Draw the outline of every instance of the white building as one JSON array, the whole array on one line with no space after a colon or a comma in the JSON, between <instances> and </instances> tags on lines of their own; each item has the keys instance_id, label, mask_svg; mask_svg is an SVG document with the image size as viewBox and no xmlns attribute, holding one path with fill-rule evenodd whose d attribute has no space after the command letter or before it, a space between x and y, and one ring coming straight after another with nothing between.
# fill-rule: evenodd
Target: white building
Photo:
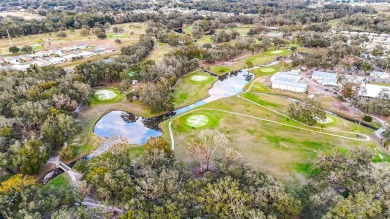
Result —
<instances>
[{"instance_id":1,"label":"white building","mask_svg":"<svg viewBox=\"0 0 390 219\"><path fill-rule=\"evenodd\" d=\"M359 96L369 98L375 98L379 97L379 96L382 92L387 93L390 97L390 87L383 86L372 84L368 84L364 86L363 85L359 93Z\"/></svg>"},{"instance_id":2,"label":"white building","mask_svg":"<svg viewBox=\"0 0 390 219\"><path fill-rule=\"evenodd\" d=\"M326 86L338 86L337 78L337 74L333 73L318 71L314 71L312 74L312 79L316 81L319 84Z\"/></svg>"},{"instance_id":3,"label":"white building","mask_svg":"<svg viewBox=\"0 0 390 219\"><path fill-rule=\"evenodd\" d=\"M299 72L278 72L271 76L271 82L272 82L276 80L292 82L297 82L301 79L301 75L300 77Z\"/></svg>"},{"instance_id":4,"label":"white building","mask_svg":"<svg viewBox=\"0 0 390 219\"><path fill-rule=\"evenodd\" d=\"M272 86L270 86L274 89L278 89L291 91L296 92L303 93L307 91L307 84L299 82L301 78L301 75L299 75L299 71L292 71L288 72L279 72L274 74L271 78Z\"/></svg>"},{"instance_id":5,"label":"white building","mask_svg":"<svg viewBox=\"0 0 390 219\"><path fill-rule=\"evenodd\" d=\"M307 84L303 83L296 82L292 82L279 80L274 80L272 83L272 88L274 89L278 89L291 91L301 93L303 93L307 91Z\"/></svg>"},{"instance_id":6,"label":"white building","mask_svg":"<svg viewBox=\"0 0 390 219\"><path fill-rule=\"evenodd\" d=\"M390 75L388 73L382 72L374 71L370 73L371 78L372 77L384 79L390 79Z\"/></svg>"}]
</instances>

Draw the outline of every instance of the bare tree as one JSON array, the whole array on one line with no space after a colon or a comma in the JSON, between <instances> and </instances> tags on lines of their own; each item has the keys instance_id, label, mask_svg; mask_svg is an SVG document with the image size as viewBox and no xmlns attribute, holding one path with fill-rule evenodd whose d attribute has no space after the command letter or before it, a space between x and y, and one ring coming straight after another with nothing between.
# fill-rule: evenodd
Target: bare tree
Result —
<instances>
[{"instance_id":1,"label":"bare tree","mask_svg":"<svg viewBox=\"0 0 390 219\"><path fill-rule=\"evenodd\" d=\"M215 152L218 148L223 147L223 148L227 146L228 141L225 135L216 130L202 130L196 138L190 142L188 150L189 155L198 163L200 168L200 172L209 171L211 163ZM205 165L205 170L204 168Z\"/></svg>"}]
</instances>

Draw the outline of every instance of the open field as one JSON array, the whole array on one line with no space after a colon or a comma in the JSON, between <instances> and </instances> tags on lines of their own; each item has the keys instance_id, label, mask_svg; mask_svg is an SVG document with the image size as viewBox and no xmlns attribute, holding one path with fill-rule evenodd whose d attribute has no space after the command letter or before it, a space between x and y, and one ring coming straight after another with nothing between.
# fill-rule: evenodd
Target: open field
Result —
<instances>
[{"instance_id":1,"label":"open field","mask_svg":"<svg viewBox=\"0 0 390 219\"><path fill-rule=\"evenodd\" d=\"M288 50L283 49L285 50L271 50L252 55L245 56L232 61L215 67L211 69L212 72L219 75L222 75L230 71L234 71L246 68L246 62L248 61L252 62L254 66L259 65L261 65L274 61L277 57L284 56L292 53ZM272 53L276 51L278 51L278 53Z\"/></svg>"},{"instance_id":2,"label":"open field","mask_svg":"<svg viewBox=\"0 0 390 219\"><path fill-rule=\"evenodd\" d=\"M186 75L178 81L174 87L174 91L173 95L175 108L181 108L203 99L209 97L208 91L212 86L217 79L217 78L213 77L206 73L199 71L195 71L197 72L191 73ZM198 80L197 77L201 76L204 77L204 80Z\"/></svg>"},{"instance_id":3,"label":"open field","mask_svg":"<svg viewBox=\"0 0 390 219\"><path fill-rule=\"evenodd\" d=\"M103 46L112 47L116 48L120 46L127 45L137 42L141 34L144 34L146 27L146 23L128 23L124 24L114 25L106 31L108 38L103 40L96 37L96 35L91 34L87 36L80 36L80 30L78 29L73 32L69 31L65 31L67 35L65 38L57 37L57 33L46 33L26 36L16 37L12 38L12 44L15 46L22 47L28 45L30 46L35 45L41 45L41 47L36 47L35 51L42 50L47 50L57 48L72 46L84 43L87 43L90 47L99 46ZM118 37L122 42L119 46L115 41L116 37L109 37L118 34L113 32L112 28L116 26L121 26L124 30L121 34L127 37ZM9 54L8 48L10 47L8 39L0 39L0 54ZM133 27L135 26L139 26L139 28ZM130 34L131 31L134 34Z\"/></svg>"},{"instance_id":4,"label":"open field","mask_svg":"<svg viewBox=\"0 0 390 219\"><path fill-rule=\"evenodd\" d=\"M251 70L249 71L255 75L255 77L266 76L272 75L277 72L280 71L281 67L278 63L277 65L273 65L265 67L263 67Z\"/></svg>"},{"instance_id":5,"label":"open field","mask_svg":"<svg viewBox=\"0 0 390 219\"><path fill-rule=\"evenodd\" d=\"M169 44L161 43L156 43L152 51L146 59L154 60L154 61L158 62L162 61L165 55L166 54L174 50L175 48L168 45Z\"/></svg>"},{"instance_id":6,"label":"open field","mask_svg":"<svg viewBox=\"0 0 390 219\"><path fill-rule=\"evenodd\" d=\"M309 128L295 121L289 120L282 116L264 108L255 105L245 100L235 97L231 97L209 103L199 108L204 110L197 110L173 119L173 123L172 127L175 138L175 155L177 159L189 162L192 159L186 154L187 142L195 136L199 130L206 128L215 128L222 132L228 137L230 144L236 146L241 152L248 162L273 175L280 179L287 181L291 178L295 182L301 182L302 178L300 174L304 174L307 162L315 158L319 151L330 152L334 149L342 151L347 151L352 148L361 144L369 146L374 146L373 142L365 142L326 135L318 128ZM256 96L261 103L270 108L286 110L288 103L285 99L259 96L252 94L248 95L254 95L253 100ZM197 116L202 115L208 117L207 125L194 129L188 125L188 118L195 115ZM337 122L343 123L343 131L351 131L355 130L355 124L335 117ZM252 116L267 119L281 124L258 120L226 112L240 113ZM164 130L164 136L169 139L166 128L167 121L162 126ZM354 135L345 133L337 133L342 136L354 138ZM366 129L361 127L362 132L372 134L371 130ZM217 150L217 156L223 156L223 149ZM304 127L308 130L299 129L290 126ZM325 128L323 132L333 133ZM223 110L228 112L216 111L212 109Z\"/></svg>"}]
</instances>

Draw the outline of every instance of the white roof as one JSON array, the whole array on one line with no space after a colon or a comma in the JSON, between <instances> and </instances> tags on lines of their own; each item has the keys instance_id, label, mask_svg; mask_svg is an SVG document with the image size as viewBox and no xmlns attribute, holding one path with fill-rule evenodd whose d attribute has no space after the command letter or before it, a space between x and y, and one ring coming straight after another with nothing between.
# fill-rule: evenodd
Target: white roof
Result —
<instances>
[{"instance_id":1,"label":"white roof","mask_svg":"<svg viewBox=\"0 0 390 219\"><path fill-rule=\"evenodd\" d=\"M382 76L389 77L390 75L389 74L385 72L374 71L370 73L370 76L378 77Z\"/></svg>"},{"instance_id":2,"label":"white roof","mask_svg":"<svg viewBox=\"0 0 390 219\"><path fill-rule=\"evenodd\" d=\"M312 73L312 77L328 78L337 78L337 74L333 73L319 71L315 71Z\"/></svg>"},{"instance_id":3,"label":"white roof","mask_svg":"<svg viewBox=\"0 0 390 219\"><path fill-rule=\"evenodd\" d=\"M301 78L301 76L296 74L292 74L288 72L279 72L275 73L271 78L271 81L277 80L282 81L294 82L298 82Z\"/></svg>"},{"instance_id":4,"label":"white roof","mask_svg":"<svg viewBox=\"0 0 390 219\"><path fill-rule=\"evenodd\" d=\"M293 87L304 88L306 89L307 88L307 84L303 83L292 82L279 80L275 80L271 83L275 84L284 85Z\"/></svg>"},{"instance_id":5,"label":"white roof","mask_svg":"<svg viewBox=\"0 0 390 219\"><path fill-rule=\"evenodd\" d=\"M368 84L364 86L363 86L359 93L360 96L364 96L374 98L378 97L381 92L383 91L389 94L390 96L390 87L383 86L372 84Z\"/></svg>"}]
</instances>

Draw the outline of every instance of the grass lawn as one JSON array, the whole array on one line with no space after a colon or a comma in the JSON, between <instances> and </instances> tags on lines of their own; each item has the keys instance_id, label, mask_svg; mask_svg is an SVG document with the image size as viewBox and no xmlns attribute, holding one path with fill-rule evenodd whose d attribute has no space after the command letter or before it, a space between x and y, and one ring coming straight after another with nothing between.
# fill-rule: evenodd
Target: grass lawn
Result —
<instances>
[{"instance_id":1,"label":"grass lawn","mask_svg":"<svg viewBox=\"0 0 390 219\"><path fill-rule=\"evenodd\" d=\"M340 24L341 19L339 18L338 19L334 19L327 21L329 22L327 23L333 27L337 25L339 22Z\"/></svg>"},{"instance_id":2,"label":"grass lawn","mask_svg":"<svg viewBox=\"0 0 390 219\"><path fill-rule=\"evenodd\" d=\"M211 37L212 36L206 35L203 36L199 39L196 41L196 44L200 46L202 46L207 43L213 44L214 42Z\"/></svg>"},{"instance_id":3,"label":"grass lawn","mask_svg":"<svg viewBox=\"0 0 390 219\"><path fill-rule=\"evenodd\" d=\"M166 54L174 50L175 49L167 44L163 43L157 43L154 48L147 58L146 59L154 60L154 61L158 62L162 61L165 55Z\"/></svg>"},{"instance_id":4,"label":"grass lawn","mask_svg":"<svg viewBox=\"0 0 390 219\"><path fill-rule=\"evenodd\" d=\"M273 65L265 67L254 69L249 72L253 73L256 77L264 76L267 76L272 75L281 70L279 69L281 68L279 64L276 65Z\"/></svg>"},{"instance_id":5,"label":"grass lawn","mask_svg":"<svg viewBox=\"0 0 390 219\"><path fill-rule=\"evenodd\" d=\"M201 71L196 71L196 72L188 74L183 77L178 81L174 87L175 92L173 94L174 100L174 104L176 109L181 108L203 99L209 97L208 91L213 85L217 78L213 77L208 74ZM204 78L198 81L194 80L199 76Z\"/></svg>"},{"instance_id":6,"label":"grass lawn","mask_svg":"<svg viewBox=\"0 0 390 219\"><path fill-rule=\"evenodd\" d=\"M218 66L214 67L210 70L214 73L219 75L223 75L231 71L232 70L228 67L222 66Z\"/></svg>"},{"instance_id":7,"label":"grass lawn","mask_svg":"<svg viewBox=\"0 0 390 219\"><path fill-rule=\"evenodd\" d=\"M69 183L68 175L67 177L66 173L62 173L62 174L49 181L45 186L45 187L49 187L52 186L57 188L64 187L68 186L70 182Z\"/></svg>"},{"instance_id":8,"label":"grass lawn","mask_svg":"<svg viewBox=\"0 0 390 219\"><path fill-rule=\"evenodd\" d=\"M129 37L129 35L124 33L109 33L111 34L107 34L108 39L109 38L118 39L125 38Z\"/></svg>"},{"instance_id":9,"label":"grass lawn","mask_svg":"<svg viewBox=\"0 0 390 219\"><path fill-rule=\"evenodd\" d=\"M370 84L374 84L377 85L390 87L390 84L389 83L375 82L370 82Z\"/></svg>"},{"instance_id":10,"label":"grass lawn","mask_svg":"<svg viewBox=\"0 0 390 219\"><path fill-rule=\"evenodd\" d=\"M144 153L144 147L142 146L131 146L133 147L129 147L128 150L131 154L131 156L136 156L140 155Z\"/></svg>"},{"instance_id":11,"label":"grass lawn","mask_svg":"<svg viewBox=\"0 0 390 219\"><path fill-rule=\"evenodd\" d=\"M76 159L84 156L87 155L95 149L95 147L93 145L89 144L84 144L86 145L76 146L75 147L75 151L74 158Z\"/></svg>"},{"instance_id":12,"label":"grass lawn","mask_svg":"<svg viewBox=\"0 0 390 219\"><path fill-rule=\"evenodd\" d=\"M115 103L121 101L125 96L125 94L121 93L118 89L114 88L101 88L94 90L94 91L90 98L90 105L92 106L96 105L103 104ZM103 99L99 98L96 94L97 91L101 91L104 90L111 91L116 95L112 98L108 99Z\"/></svg>"},{"instance_id":13,"label":"grass lawn","mask_svg":"<svg viewBox=\"0 0 390 219\"><path fill-rule=\"evenodd\" d=\"M284 49L277 50L279 49L275 50L270 50L256 54L242 57L242 58L235 60L234 64L228 65L221 65L216 67L212 69L212 73L213 72L217 74L224 74L228 72L228 71L224 72L218 72L218 70L227 68L230 71L242 70L240 69L246 68L246 62L248 61L252 62L254 66L258 65L262 65L273 61L278 57L283 56L290 54L291 54L291 51Z\"/></svg>"},{"instance_id":14,"label":"grass lawn","mask_svg":"<svg viewBox=\"0 0 390 219\"><path fill-rule=\"evenodd\" d=\"M213 128L222 132L228 137L230 145L237 147L246 159L250 163L262 170L278 178L288 182L301 184L304 179L301 174L305 169L308 162L314 159L319 151L330 152L334 149L342 151L347 151L352 148L359 145L366 145L371 147L375 144L371 142L363 142L330 136L306 130L302 130L295 128L282 125L218 111L214 111L209 109L194 111L179 117L172 118L172 126L175 138L175 157L179 160L187 162L192 160L187 154L187 142L195 136L201 130L207 128ZM297 122L290 120L286 120L285 117L236 97L229 97L209 103L198 108L208 108L217 109L235 112L267 119L287 124L301 126ZM264 97L251 94L247 95L252 99L260 102L268 107L278 109L280 108L285 110L286 106L283 99L275 99L270 96ZM187 123L187 118L195 115L203 115L209 118L208 122L204 127L193 129ZM354 130L354 124L344 120L346 131ZM165 121L161 126L164 130L164 136L168 141L169 137ZM216 154L219 157L223 156L223 150L219 148ZM312 130L319 130L312 127Z\"/></svg>"}]
</instances>

